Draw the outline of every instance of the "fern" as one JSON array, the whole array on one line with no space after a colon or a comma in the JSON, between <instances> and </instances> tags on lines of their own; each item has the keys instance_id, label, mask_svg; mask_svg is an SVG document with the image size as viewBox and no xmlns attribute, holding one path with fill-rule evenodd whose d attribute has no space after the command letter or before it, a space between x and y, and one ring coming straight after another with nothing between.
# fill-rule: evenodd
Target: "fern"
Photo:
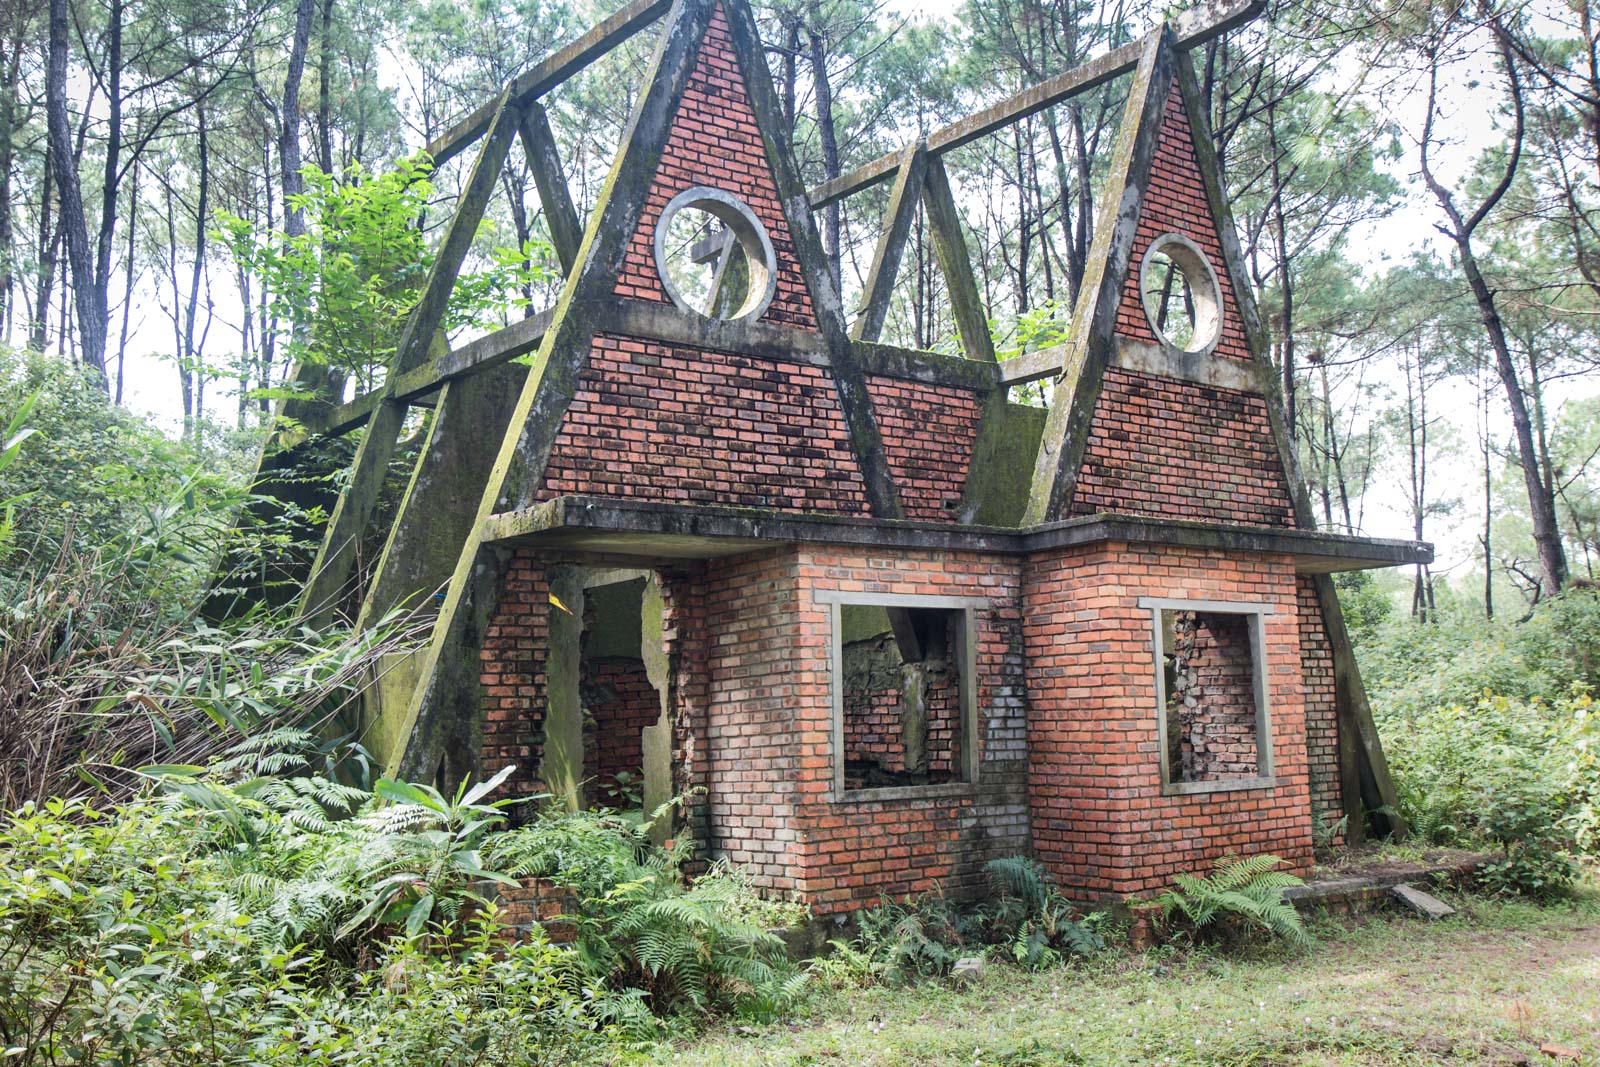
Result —
<instances>
[{"instance_id":1,"label":"fern","mask_svg":"<svg viewBox=\"0 0 1600 1067\"><path fill-rule=\"evenodd\" d=\"M1220 920L1235 919L1259 928L1299 948L1308 948L1313 942L1297 911L1284 895L1284 890L1303 883L1298 877L1279 870L1282 862L1277 856L1259 855L1242 859L1232 858L1219 861L1211 876L1180 875L1175 878L1175 887L1157 898L1164 915L1180 914L1196 930L1207 928Z\"/></svg>"}]
</instances>

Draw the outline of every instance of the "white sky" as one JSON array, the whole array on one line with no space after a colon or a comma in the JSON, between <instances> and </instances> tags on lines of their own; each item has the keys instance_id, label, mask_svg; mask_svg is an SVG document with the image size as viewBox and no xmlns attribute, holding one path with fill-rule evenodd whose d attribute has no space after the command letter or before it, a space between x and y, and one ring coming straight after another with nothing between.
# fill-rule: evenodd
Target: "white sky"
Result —
<instances>
[{"instance_id":1,"label":"white sky","mask_svg":"<svg viewBox=\"0 0 1600 1067\"><path fill-rule=\"evenodd\" d=\"M146 283L135 296L124 400L129 408L149 414L175 432L180 418L176 372L167 354L173 350L171 326L158 294ZM1351 244L1359 260L1373 270L1409 259L1414 250L1429 248L1445 256L1448 246L1433 227L1437 209L1431 199L1416 195L1392 217L1362 229ZM1444 128L1451 131L1455 143L1439 154L1444 172L1459 171L1496 136L1492 123L1484 120L1489 89L1474 89L1464 76L1454 82L1447 97ZM1482 515L1470 490L1466 505L1453 520L1431 520L1428 536L1438 544L1439 570L1462 574L1471 567L1474 538ZM1366 502L1366 533L1374 536L1409 537L1411 531L1399 469L1377 475ZM237 347L240 306L220 260L212 266L216 319L207 348L213 354ZM1454 381L1430 394L1430 406L1458 429L1459 435L1469 446L1475 437L1476 400L1470 385ZM917 18L953 18L959 0L890 0L889 10ZM1441 460L1435 485L1476 485L1478 478L1470 446L1458 461ZM1423 104L1415 94L1385 93L1380 103L1408 129L1419 129ZM218 381L206 407L214 417L227 418L235 402L228 383ZM1405 182L1415 177L1415 145L1407 145L1408 155L1398 163L1395 175ZM1556 390L1556 403L1577 393L1569 381ZM399 82L397 70L387 81ZM1583 396L1596 390L1591 383Z\"/></svg>"}]
</instances>

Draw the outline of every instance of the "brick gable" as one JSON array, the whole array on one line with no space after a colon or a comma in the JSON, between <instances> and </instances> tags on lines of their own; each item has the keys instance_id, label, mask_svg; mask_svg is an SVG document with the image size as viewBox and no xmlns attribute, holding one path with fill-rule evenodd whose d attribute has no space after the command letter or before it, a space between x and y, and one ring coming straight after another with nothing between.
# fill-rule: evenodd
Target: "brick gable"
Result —
<instances>
[{"instance_id":1,"label":"brick gable","mask_svg":"<svg viewBox=\"0 0 1600 1067\"><path fill-rule=\"evenodd\" d=\"M668 139L644 205L641 222L630 241L615 287L616 295L670 303L656 268L653 245L656 221L673 196L694 186L710 186L736 195L750 207L767 231L778 262L775 297L760 321L814 330L818 327L810 295L796 258L788 224L782 210L772 170L732 43L725 14L719 4L700 47L688 87L678 104Z\"/></svg>"}]
</instances>

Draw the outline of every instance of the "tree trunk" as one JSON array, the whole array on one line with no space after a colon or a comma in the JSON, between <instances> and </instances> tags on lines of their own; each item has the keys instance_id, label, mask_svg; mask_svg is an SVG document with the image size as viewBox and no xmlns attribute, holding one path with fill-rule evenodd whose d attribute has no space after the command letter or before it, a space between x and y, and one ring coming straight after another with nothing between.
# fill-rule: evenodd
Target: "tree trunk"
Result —
<instances>
[{"instance_id":1,"label":"tree trunk","mask_svg":"<svg viewBox=\"0 0 1600 1067\"><path fill-rule=\"evenodd\" d=\"M91 249L71 138L67 99L67 76L70 18L67 0L49 0L49 41L46 77L47 129L50 162L59 192L59 224L64 231L68 265L71 272L82 364L109 398L109 382L105 366L107 323L105 290L97 286L94 255Z\"/></svg>"},{"instance_id":2,"label":"tree trunk","mask_svg":"<svg viewBox=\"0 0 1600 1067\"><path fill-rule=\"evenodd\" d=\"M121 324L118 343L114 402L119 405L123 402L125 359L128 340L132 299L136 274L135 252L138 199L138 166L134 165L130 172L129 212L127 224L125 285L121 313Z\"/></svg>"},{"instance_id":3,"label":"tree trunk","mask_svg":"<svg viewBox=\"0 0 1600 1067\"><path fill-rule=\"evenodd\" d=\"M203 399L205 372L202 353L194 340L202 276L205 266L207 219L209 208L209 142L206 107L203 102L197 108L198 170L198 199L196 211L196 230L189 291L185 312L182 342L182 354L187 373L192 376L195 401L192 422L186 418L185 434L192 434L203 415Z\"/></svg>"},{"instance_id":4,"label":"tree trunk","mask_svg":"<svg viewBox=\"0 0 1600 1067\"><path fill-rule=\"evenodd\" d=\"M17 89L20 77L20 66L27 34L21 24L14 27L15 39L6 43L11 45L6 59L4 76L0 76L0 339L9 338L10 327L16 318L13 297L15 282L12 264L12 251L15 238L12 176L15 157L13 130L16 119ZM11 10L8 15L21 23L20 10Z\"/></svg>"},{"instance_id":5,"label":"tree trunk","mask_svg":"<svg viewBox=\"0 0 1600 1067\"><path fill-rule=\"evenodd\" d=\"M326 175L334 172L334 166L331 139L332 130L331 67L334 60L332 42L332 14L335 0L323 0L321 12L321 30L319 42L319 83L318 114L319 166Z\"/></svg>"},{"instance_id":6,"label":"tree trunk","mask_svg":"<svg viewBox=\"0 0 1600 1067\"><path fill-rule=\"evenodd\" d=\"M304 212L291 205L290 200L303 192L303 182L300 173L302 162L300 139L300 116L299 97L316 0L298 0L280 111L279 152L282 171L282 186L285 214L284 230L291 238L305 234Z\"/></svg>"},{"instance_id":7,"label":"tree trunk","mask_svg":"<svg viewBox=\"0 0 1600 1067\"><path fill-rule=\"evenodd\" d=\"M816 99L817 118L824 168L824 180L832 180L840 176L841 167L837 145L832 93L826 66L826 48L824 39L819 29L813 26L807 28L810 62L812 68ZM834 201L825 207L823 234L829 272L835 291L841 293L842 267L840 243L840 210L838 202Z\"/></svg>"}]
</instances>

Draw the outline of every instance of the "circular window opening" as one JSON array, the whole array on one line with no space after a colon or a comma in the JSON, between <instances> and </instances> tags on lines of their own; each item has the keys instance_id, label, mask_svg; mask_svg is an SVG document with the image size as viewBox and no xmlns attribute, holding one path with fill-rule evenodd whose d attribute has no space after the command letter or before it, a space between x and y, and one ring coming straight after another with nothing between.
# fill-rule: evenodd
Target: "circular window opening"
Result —
<instances>
[{"instance_id":1,"label":"circular window opening","mask_svg":"<svg viewBox=\"0 0 1600 1067\"><path fill-rule=\"evenodd\" d=\"M677 306L713 318L733 320L757 317L769 306L775 290L776 270L774 250L763 226L745 202L725 192L707 187L694 187L679 194L667 204L655 229L655 261L667 292Z\"/></svg>"},{"instance_id":2,"label":"circular window opening","mask_svg":"<svg viewBox=\"0 0 1600 1067\"><path fill-rule=\"evenodd\" d=\"M1170 233L1157 238L1145 254L1140 271L1140 289L1146 314L1155 333L1167 344L1187 353L1206 353L1215 347L1220 331L1220 298L1217 280L1208 260L1196 245L1181 235Z\"/></svg>"}]
</instances>

